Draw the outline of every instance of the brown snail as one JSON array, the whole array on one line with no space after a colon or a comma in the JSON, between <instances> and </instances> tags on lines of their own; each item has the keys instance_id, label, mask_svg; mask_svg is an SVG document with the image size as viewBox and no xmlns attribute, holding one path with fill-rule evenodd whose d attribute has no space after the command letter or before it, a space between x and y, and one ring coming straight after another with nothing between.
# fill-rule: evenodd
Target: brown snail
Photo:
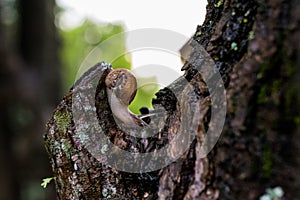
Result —
<instances>
[{"instance_id":1,"label":"brown snail","mask_svg":"<svg viewBox=\"0 0 300 200\"><path fill-rule=\"evenodd\" d=\"M109 103L113 114L126 125L131 127L136 125L143 126L148 125L144 121L134 114L128 109L129 104L132 102L136 94L137 88L137 82L135 76L129 71L125 69L119 69L113 70L106 76L105 82Z\"/></svg>"}]
</instances>

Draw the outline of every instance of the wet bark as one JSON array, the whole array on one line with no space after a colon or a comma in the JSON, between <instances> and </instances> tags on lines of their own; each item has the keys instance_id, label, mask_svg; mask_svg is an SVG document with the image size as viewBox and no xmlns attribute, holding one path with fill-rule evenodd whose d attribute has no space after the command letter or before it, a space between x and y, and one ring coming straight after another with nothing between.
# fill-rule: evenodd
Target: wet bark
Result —
<instances>
[{"instance_id":1,"label":"wet bark","mask_svg":"<svg viewBox=\"0 0 300 200\"><path fill-rule=\"evenodd\" d=\"M185 75L166 88L159 91L153 101L154 106L163 106L167 112L166 124L157 134L155 139L140 141L123 133L115 124L107 100L103 79L111 69L107 63L101 63L92 68L76 83L57 108L48 124L45 139L55 178L58 199L212 199L258 199L268 187L280 186L284 189L286 199L299 199L299 179L296 175L299 170L299 147L297 143L299 128L299 67L299 17L300 2L296 1L242 1L226 0L224 1L208 1L206 20L199 26L193 38L191 55L183 67ZM96 156L95 152L105 151L102 146L92 143L91 138L102 140L99 134L104 133L115 146L128 151L149 152L158 149L167 144L178 132L183 115L191 113L190 118L197 116L192 112L195 105L194 99L188 98L189 104L185 104L187 99L174 97L174 87L187 96L191 96L183 80L188 80L201 106L201 113L199 127L194 128L195 138L187 151L175 162L153 172L129 173L120 171L106 164L107 155ZM200 70L203 59L199 53L198 46L202 46L214 61L226 88L227 110L225 125L220 140L207 157L202 157L199 150L205 135L211 114L209 92ZM90 130L88 122L81 117L74 119L74 106L89 115L90 111L96 111L100 129ZM78 91L90 91L93 85L97 88L96 93L90 92L84 93L80 101L74 101ZM125 165L126 161L135 158L128 157L116 164ZM179 110L180 103L186 107L185 111ZM76 126L75 120L83 122L80 127ZM176 152L176 145L172 150Z\"/></svg>"}]
</instances>

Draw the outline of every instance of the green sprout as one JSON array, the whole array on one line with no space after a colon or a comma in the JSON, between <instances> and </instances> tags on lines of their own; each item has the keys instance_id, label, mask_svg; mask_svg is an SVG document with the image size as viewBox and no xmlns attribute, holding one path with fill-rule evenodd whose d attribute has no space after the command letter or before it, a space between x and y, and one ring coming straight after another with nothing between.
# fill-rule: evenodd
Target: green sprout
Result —
<instances>
[{"instance_id":1,"label":"green sprout","mask_svg":"<svg viewBox=\"0 0 300 200\"><path fill-rule=\"evenodd\" d=\"M232 48L235 52L236 51L238 50L238 46L236 42L232 42L231 45L231 50Z\"/></svg>"},{"instance_id":2,"label":"green sprout","mask_svg":"<svg viewBox=\"0 0 300 200\"><path fill-rule=\"evenodd\" d=\"M203 33L200 31L196 33L196 36L199 36Z\"/></svg>"},{"instance_id":3,"label":"green sprout","mask_svg":"<svg viewBox=\"0 0 300 200\"><path fill-rule=\"evenodd\" d=\"M259 198L261 199L259 200L278 200L282 198L284 194L284 192L282 188L280 187L276 187L272 189L271 188L267 188L266 190L266 194L265 194Z\"/></svg>"},{"instance_id":4,"label":"green sprout","mask_svg":"<svg viewBox=\"0 0 300 200\"><path fill-rule=\"evenodd\" d=\"M220 0L216 3L218 4L214 4L214 7L218 7L217 8L221 6L223 3L223 2L224 1Z\"/></svg>"},{"instance_id":5,"label":"green sprout","mask_svg":"<svg viewBox=\"0 0 300 200\"><path fill-rule=\"evenodd\" d=\"M41 186L44 188L46 188L49 183L56 178L54 177L48 177L50 178L46 178L42 180Z\"/></svg>"}]
</instances>

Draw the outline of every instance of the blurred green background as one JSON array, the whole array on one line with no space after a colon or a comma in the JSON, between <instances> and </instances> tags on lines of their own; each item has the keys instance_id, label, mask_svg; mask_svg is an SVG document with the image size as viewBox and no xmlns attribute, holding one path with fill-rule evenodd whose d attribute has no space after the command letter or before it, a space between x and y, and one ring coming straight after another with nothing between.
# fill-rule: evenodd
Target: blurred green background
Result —
<instances>
[{"instance_id":1,"label":"blurred green background","mask_svg":"<svg viewBox=\"0 0 300 200\"><path fill-rule=\"evenodd\" d=\"M59 22L64 10L58 7L53 0L44 1L38 0L0 0L0 35L1 39L0 52L0 64L1 68L0 79L0 108L1 112L0 129L0 200L15 200L19 199L32 200L55 199L54 183L50 183L46 189L41 187L42 178L52 177L49 161L43 143L43 136L45 129L45 124L64 95L74 83L81 65L92 50L100 45L104 41L114 35L125 31L124 24L101 23L86 19L77 27L71 28L62 27ZM154 93L159 87L155 86L138 91L138 97L130 107L133 112L138 113L139 108L143 106L149 107ZM126 49L125 37L119 37L113 44L100 50L101 54L96 60L100 61L111 54L117 49ZM131 69L131 59L130 54L125 54L113 61L112 66ZM155 82L155 77L152 77L153 81Z\"/></svg>"},{"instance_id":2,"label":"blurred green background","mask_svg":"<svg viewBox=\"0 0 300 200\"><path fill-rule=\"evenodd\" d=\"M80 26L70 29L64 29L64 27L57 26L62 45L60 51L59 58L63 67L61 68L63 93L67 92L76 79L80 77L88 68L93 66L96 62L103 61L111 62L114 69L121 68L131 69L131 53L126 51L126 35L124 26L121 24L101 23L86 19ZM142 107L152 108L151 100L154 96L154 94L158 89L158 85L151 85L154 87L143 87L139 88L136 97L130 106L130 110L136 114L140 114L139 109ZM147 81L155 83L156 81L156 77L149 77L146 79L152 79ZM142 83L145 78L137 77L138 81ZM64 12L61 8L58 15L61 16L60 12ZM126 54L122 54L122 52L126 52Z\"/></svg>"}]
</instances>

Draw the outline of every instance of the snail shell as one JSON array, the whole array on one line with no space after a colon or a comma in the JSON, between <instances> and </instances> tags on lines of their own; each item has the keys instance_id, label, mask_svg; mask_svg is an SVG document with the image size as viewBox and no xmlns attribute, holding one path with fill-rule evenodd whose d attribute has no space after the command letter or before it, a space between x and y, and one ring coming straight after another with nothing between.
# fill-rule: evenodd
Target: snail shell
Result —
<instances>
[{"instance_id":1,"label":"snail shell","mask_svg":"<svg viewBox=\"0 0 300 200\"><path fill-rule=\"evenodd\" d=\"M125 69L117 69L110 72L107 76L105 80L105 84L107 88L108 99L112 111L115 116L127 125L132 127L137 125L140 126L144 126L147 124L136 115L130 112L128 106L132 101L136 95L137 87L137 82L135 76L129 71Z\"/></svg>"},{"instance_id":2,"label":"snail shell","mask_svg":"<svg viewBox=\"0 0 300 200\"><path fill-rule=\"evenodd\" d=\"M131 103L134 98L136 94L137 88L137 82L135 76L129 71L125 69L118 69L111 71L107 76L105 80L106 87L111 90L113 91L116 96L121 102L127 106Z\"/></svg>"}]
</instances>

